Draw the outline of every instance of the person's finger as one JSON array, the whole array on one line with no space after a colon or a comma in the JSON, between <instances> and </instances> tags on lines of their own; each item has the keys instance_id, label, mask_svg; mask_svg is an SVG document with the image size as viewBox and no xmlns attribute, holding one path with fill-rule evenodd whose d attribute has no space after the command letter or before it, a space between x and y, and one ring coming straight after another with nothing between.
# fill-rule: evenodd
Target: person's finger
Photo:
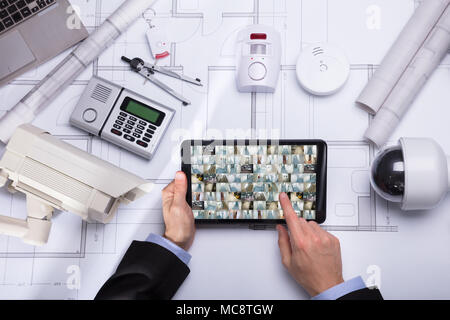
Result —
<instances>
[{"instance_id":1,"label":"person's finger","mask_svg":"<svg viewBox=\"0 0 450 320\"><path fill-rule=\"evenodd\" d=\"M306 222L307 225L306 232L310 238L310 239L315 240L319 240L323 242L328 238L328 233L321 228L317 223L313 221Z\"/></svg>"},{"instance_id":2,"label":"person's finger","mask_svg":"<svg viewBox=\"0 0 450 320\"><path fill-rule=\"evenodd\" d=\"M290 265L292 253L290 240L289 235L287 231L283 226L279 225L277 226L278 234L278 245L279 245L282 262L285 267L287 267Z\"/></svg>"},{"instance_id":3,"label":"person's finger","mask_svg":"<svg viewBox=\"0 0 450 320\"><path fill-rule=\"evenodd\" d=\"M311 229L315 234L320 235L324 235L325 231L315 222L313 221L309 221L311 222L307 222L310 227L310 231Z\"/></svg>"},{"instance_id":4,"label":"person's finger","mask_svg":"<svg viewBox=\"0 0 450 320\"><path fill-rule=\"evenodd\" d=\"M289 198L286 193L280 193L279 198L283 211L285 215L285 219L288 227L291 233L294 237L294 239L301 236L302 232L302 228L299 222L298 216L297 215L294 210L290 201Z\"/></svg>"},{"instance_id":5,"label":"person's finger","mask_svg":"<svg viewBox=\"0 0 450 320\"><path fill-rule=\"evenodd\" d=\"M188 186L187 185L187 180L186 175L182 172L180 171L176 173L176 174L174 182L174 201L176 205L183 205L186 201L186 195Z\"/></svg>"}]
</instances>

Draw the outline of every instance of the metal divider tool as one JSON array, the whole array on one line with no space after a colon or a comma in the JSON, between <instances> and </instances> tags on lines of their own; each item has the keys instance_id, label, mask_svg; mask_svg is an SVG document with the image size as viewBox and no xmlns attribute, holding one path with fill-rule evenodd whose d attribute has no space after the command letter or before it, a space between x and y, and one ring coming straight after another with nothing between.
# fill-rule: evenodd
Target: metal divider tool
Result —
<instances>
[{"instance_id":1,"label":"metal divider tool","mask_svg":"<svg viewBox=\"0 0 450 320\"><path fill-rule=\"evenodd\" d=\"M166 68L157 66L153 64L148 63L143 60L139 58L130 59L122 55L122 60L130 65L133 70L163 90L182 102L184 106L190 105L192 103L185 98L185 97L154 77L154 73L160 73L165 75L171 77L199 86L203 86L200 79L196 78L196 79L173 72Z\"/></svg>"}]
</instances>

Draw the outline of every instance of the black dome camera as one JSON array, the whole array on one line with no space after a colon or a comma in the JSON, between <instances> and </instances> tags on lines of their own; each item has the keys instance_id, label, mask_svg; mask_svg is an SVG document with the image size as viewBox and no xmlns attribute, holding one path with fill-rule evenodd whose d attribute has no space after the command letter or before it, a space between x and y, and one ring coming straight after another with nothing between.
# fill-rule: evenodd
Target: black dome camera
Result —
<instances>
[{"instance_id":1,"label":"black dome camera","mask_svg":"<svg viewBox=\"0 0 450 320\"><path fill-rule=\"evenodd\" d=\"M399 203L402 201L405 190L405 175L403 153L400 145L383 150L377 157L373 163L371 171L371 183L376 192L385 199L390 201Z\"/></svg>"}]
</instances>

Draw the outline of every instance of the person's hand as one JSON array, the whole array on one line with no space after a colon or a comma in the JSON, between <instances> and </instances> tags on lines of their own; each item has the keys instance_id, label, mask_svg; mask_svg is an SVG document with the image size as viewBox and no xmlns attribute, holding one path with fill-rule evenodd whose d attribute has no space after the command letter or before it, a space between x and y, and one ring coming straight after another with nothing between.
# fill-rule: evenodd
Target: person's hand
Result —
<instances>
[{"instance_id":1,"label":"person's hand","mask_svg":"<svg viewBox=\"0 0 450 320\"><path fill-rule=\"evenodd\" d=\"M315 296L328 289L343 282L340 244L338 239L329 233L320 228L318 224L314 222L308 222L304 219L297 216L287 195L283 192L279 197L290 233L281 225L277 226L279 237L278 241L283 265L285 266L290 274L311 296Z\"/></svg>"},{"instance_id":2,"label":"person's hand","mask_svg":"<svg viewBox=\"0 0 450 320\"><path fill-rule=\"evenodd\" d=\"M191 246L193 242L195 234L195 226L193 213L191 208L186 201L187 185L187 180L186 175L182 172L176 172L175 180L168 185L162 192L163 213L165 224L165 230L164 237L185 250L188 250Z\"/></svg>"}]
</instances>

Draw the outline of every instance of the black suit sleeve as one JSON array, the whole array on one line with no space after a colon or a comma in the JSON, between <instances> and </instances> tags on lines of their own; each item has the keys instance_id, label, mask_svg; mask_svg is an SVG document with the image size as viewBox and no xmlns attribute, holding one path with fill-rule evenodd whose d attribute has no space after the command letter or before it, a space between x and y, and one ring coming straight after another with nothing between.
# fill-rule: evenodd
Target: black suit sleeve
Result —
<instances>
[{"instance_id":1,"label":"black suit sleeve","mask_svg":"<svg viewBox=\"0 0 450 320\"><path fill-rule=\"evenodd\" d=\"M364 288L365 289L358 290L347 294L342 297L341 297L337 300L383 300L383 298L379 290L378 289L374 289Z\"/></svg>"},{"instance_id":2,"label":"black suit sleeve","mask_svg":"<svg viewBox=\"0 0 450 320\"><path fill-rule=\"evenodd\" d=\"M190 272L189 268L175 255L168 250L154 243L134 241L124 256L115 273L103 286L98 293L95 300L127 300L131 299L142 300L147 300L151 299L160 300L164 300L171 299Z\"/></svg>"}]
</instances>

